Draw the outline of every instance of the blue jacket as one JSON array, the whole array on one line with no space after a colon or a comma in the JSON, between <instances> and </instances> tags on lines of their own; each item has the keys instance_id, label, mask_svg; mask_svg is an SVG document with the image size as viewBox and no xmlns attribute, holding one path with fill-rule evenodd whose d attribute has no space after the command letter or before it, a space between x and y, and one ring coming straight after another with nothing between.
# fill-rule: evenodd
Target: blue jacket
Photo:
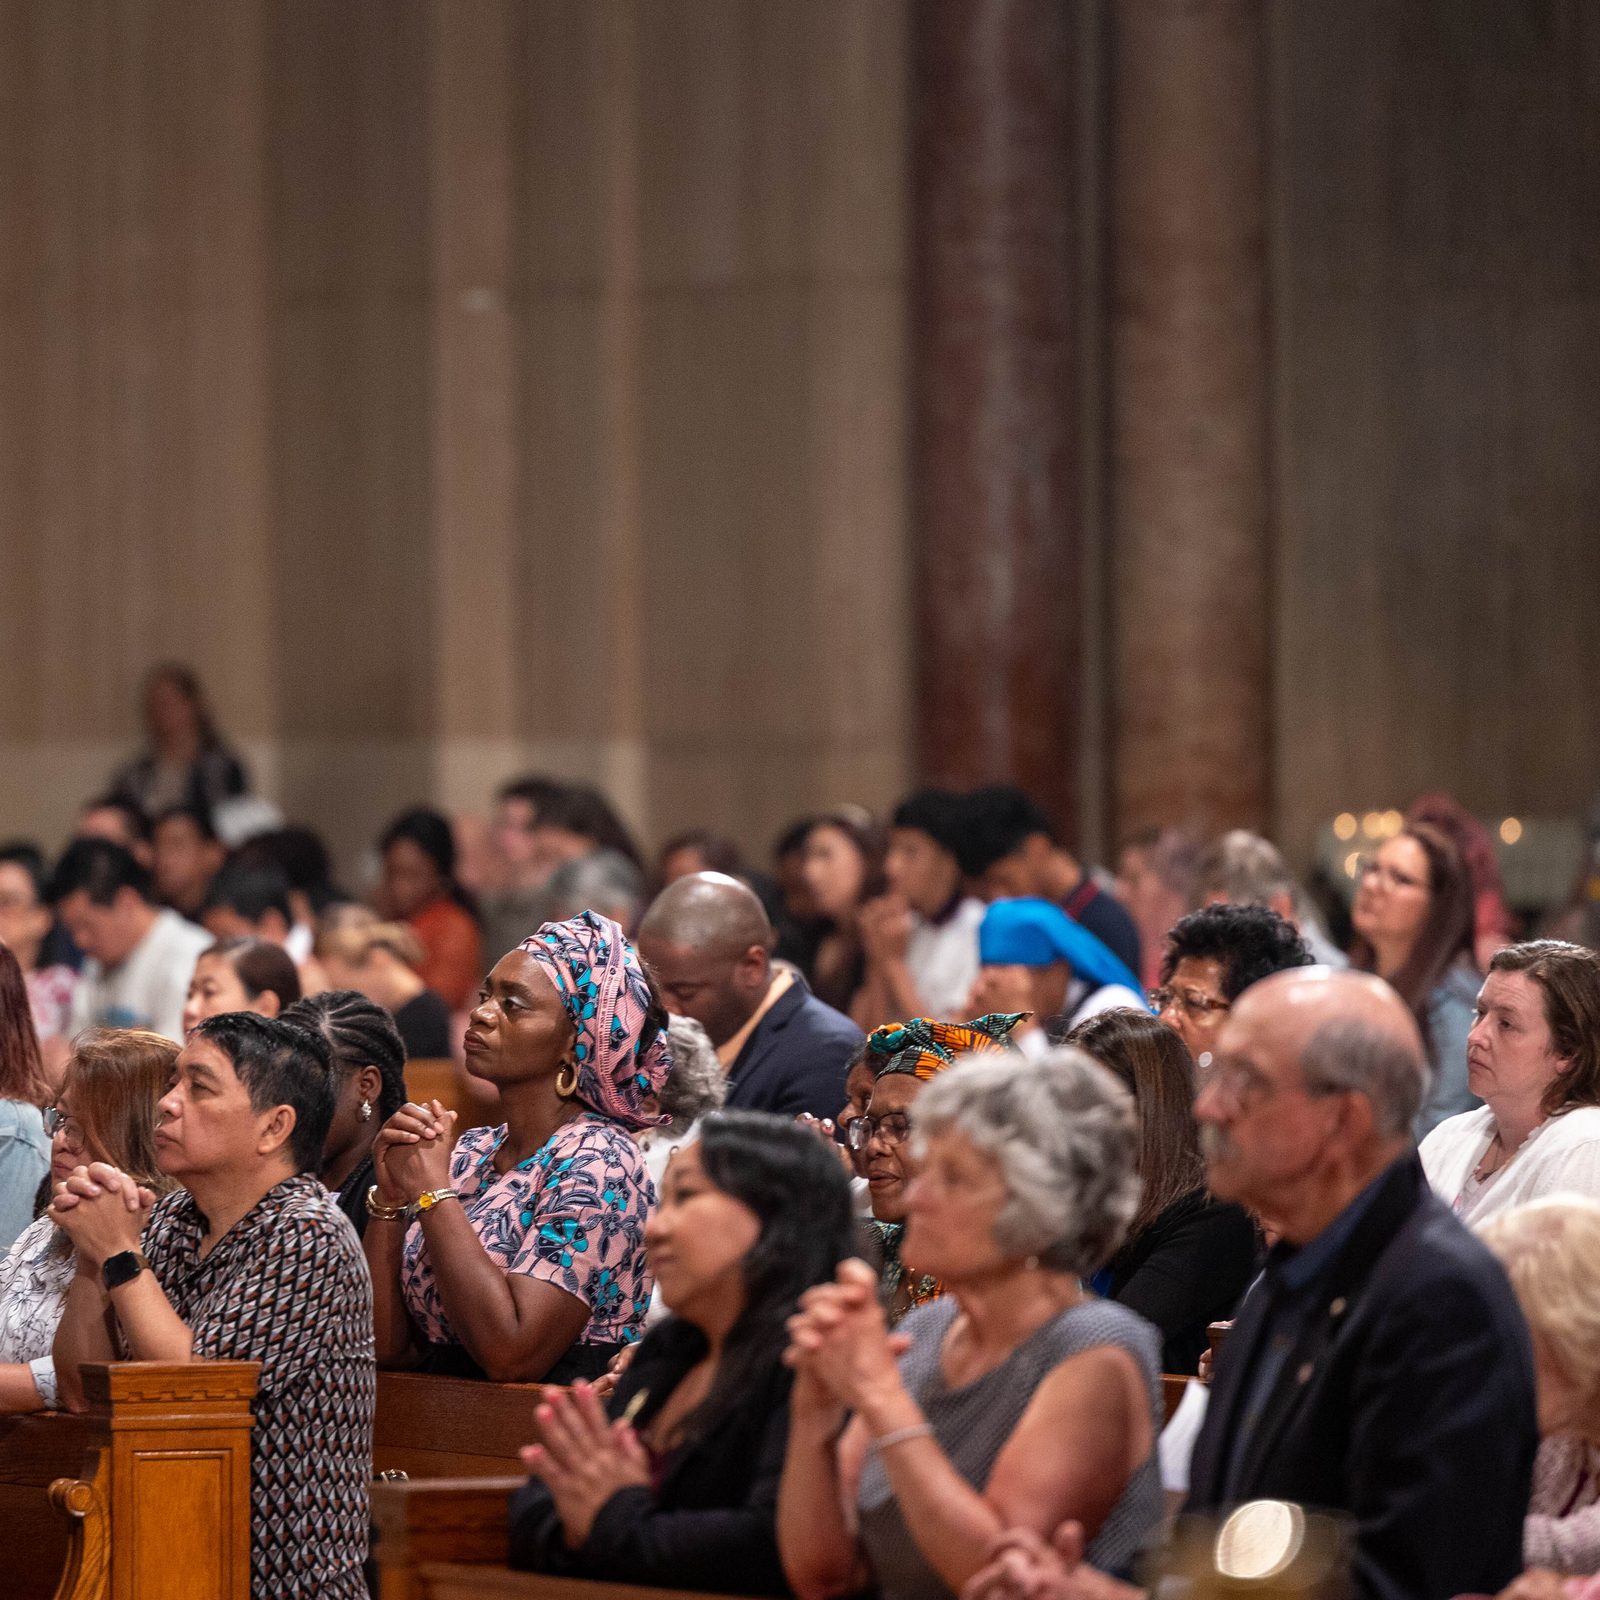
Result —
<instances>
[{"instance_id":1,"label":"blue jacket","mask_svg":"<svg viewBox=\"0 0 1600 1600\"><path fill-rule=\"evenodd\" d=\"M865 1034L847 1017L815 997L797 972L791 985L762 1017L730 1069L726 1106L792 1116L807 1112L819 1118L835 1118L846 1102L845 1082L849 1059L863 1045Z\"/></svg>"}]
</instances>

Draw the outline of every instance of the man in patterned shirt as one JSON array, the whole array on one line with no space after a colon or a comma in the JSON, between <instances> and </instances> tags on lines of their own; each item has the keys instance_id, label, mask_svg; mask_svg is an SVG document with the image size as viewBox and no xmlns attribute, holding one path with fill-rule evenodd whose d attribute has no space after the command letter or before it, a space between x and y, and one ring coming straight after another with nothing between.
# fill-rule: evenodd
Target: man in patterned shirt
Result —
<instances>
[{"instance_id":1,"label":"man in patterned shirt","mask_svg":"<svg viewBox=\"0 0 1600 1600\"><path fill-rule=\"evenodd\" d=\"M325 1043L293 1025L233 1012L200 1023L181 1052L156 1137L159 1165L185 1187L157 1202L117 1168L95 1162L58 1185L51 1213L74 1241L78 1267L53 1350L64 1400L82 1408L81 1363L115 1359L104 1310L114 1309L126 1355L135 1359L260 1361L252 1469L252 1593L256 1600L318 1596L330 1600L362 1600L375 1378L370 1279L355 1231L315 1177L335 1094Z\"/></svg>"}]
</instances>

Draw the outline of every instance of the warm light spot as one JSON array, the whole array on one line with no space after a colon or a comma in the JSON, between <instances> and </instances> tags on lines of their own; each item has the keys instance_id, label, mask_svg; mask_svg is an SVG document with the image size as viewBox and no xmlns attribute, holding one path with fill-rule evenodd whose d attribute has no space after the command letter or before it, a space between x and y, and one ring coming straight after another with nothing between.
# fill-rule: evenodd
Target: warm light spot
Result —
<instances>
[{"instance_id":1,"label":"warm light spot","mask_svg":"<svg viewBox=\"0 0 1600 1600\"><path fill-rule=\"evenodd\" d=\"M1344 868L1347 876L1353 879L1357 876L1362 858L1360 851L1352 851L1345 857Z\"/></svg>"},{"instance_id":2,"label":"warm light spot","mask_svg":"<svg viewBox=\"0 0 1600 1600\"><path fill-rule=\"evenodd\" d=\"M1383 831L1384 819L1382 814L1376 811L1372 811L1365 814L1362 819L1361 830L1364 836L1370 839L1375 839L1381 836Z\"/></svg>"},{"instance_id":3,"label":"warm light spot","mask_svg":"<svg viewBox=\"0 0 1600 1600\"><path fill-rule=\"evenodd\" d=\"M1502 821L1499 831L1501 840L1507 845L1515 845L1523 835L1523 826L1519 819L1512 817L1508 817Z\"/></svg>"},{"instance_id":4,"label":"warm light spot","mask_svg":"<svg viewBox=\"0 0 1600 1600\"><path fill-rule=\"evenodd\" d=\"M1338 815L1333 822L1333 830L1337 838L1342 841L1348 841L1355 836L1358 825L1356 817L1351 813L1346 812Z\"/></svg>"},{"instance_id":5,"label":"warm light spot","mask_svg":"<svg viewBox=\"0 0 1600 1600\"><path fill-rule=\"evenodd\" d=\"M1404 820L1403 814L1398 810L1391 809L1383 813L1382 820L1383 833L1387 837L1392 837L1398 834L1403 826Z\"/></svg>"}]
</instances>

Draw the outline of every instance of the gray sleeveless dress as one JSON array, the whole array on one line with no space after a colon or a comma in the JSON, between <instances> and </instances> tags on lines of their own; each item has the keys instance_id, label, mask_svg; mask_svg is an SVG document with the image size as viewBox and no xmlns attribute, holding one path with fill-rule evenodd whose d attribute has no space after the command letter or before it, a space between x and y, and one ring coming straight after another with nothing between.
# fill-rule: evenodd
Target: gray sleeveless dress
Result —
<instances>
[{"instance_id":1,"label":"gray sleeveless dress","mask_svg":"<svg viewBox=\"0 0 1600 1600\"><path fill-rule=\"evenodd\" d=\"M937 1441L961 1477L981 1492L996 1460L1041 1382L1065 1359L1090 1348L1111 1343L1130 1352L1143 1374L1150 1402L1153 1441L1160 1431L1163 1410L1158 1361L1161 1337L1149 1323L1120 1304L1088 1298L1041 1327L997 1367L963 1388L949 1389L940 1372L940 1345L959 1307L950 1296L914 1311L899 1327L914 1341L899 1363L902 1379L933 1429ZM878 1453L869 1447L858 1493L860 1536L881 1600L929 1600L950 1592L924 1559L904 1520ZM1152 1453L1136 1471L1086 1551L1086 1561L1103 1570L1121 1574L1154 1537L1164 1510L1156 1453Z\"/></svg>"}]
</instances>

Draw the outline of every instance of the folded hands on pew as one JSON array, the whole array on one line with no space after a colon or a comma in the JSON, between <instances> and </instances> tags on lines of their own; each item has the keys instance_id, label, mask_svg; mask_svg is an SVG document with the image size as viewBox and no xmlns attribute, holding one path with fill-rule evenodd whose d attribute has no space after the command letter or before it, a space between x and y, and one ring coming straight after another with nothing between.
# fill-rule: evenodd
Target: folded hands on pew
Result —
<instances>
[{"instance_id":1,"label":"folded hands on pew","mask_svg":"<svg viewBox=\"0 0 1600 1600\"><path fill-rule=\"evenodd\" d=\"M542 1441L519 1452L525 1467L546 1484L559 1515L567 1545L576 1550L587 1540L598 1512L618 1491L631 1487L648 1487L651 1481L650 1463L644 1445L629 1422L609 1419L593 1385L579 1382L569 1393L553 1392L536 1410Z\"/></svg>"},{"instance_id":2,"label":"folded hands on pew","mask_svg":"<svg viewBox=\"0 0 1600 1600\"><path fill-rule=\"evenodd\" d=\"M990 1547L989 1562L962 1587L960 1600L1142 1600L1143 1591L1122 1582L1083 1562L1084 1539L1082 1526L1074 1520L1062 1524L1049 1542L1029 1528L1009 1528Z\"/></svg>"},{"instance_id":3,"label":"folded hands on pew","mask_svg":"<svg viewBox=\"0 0 1600 1600\"><path fill-rule=\"evenodd\" d=\"M153 1192L110 1164L98 1162L77 1168L55 1185L49 1215L69 1237L80 1258L96 1267L115 1254L139 1248L145 1222L155 1199Z\"/></svg>"}]
</instances>

